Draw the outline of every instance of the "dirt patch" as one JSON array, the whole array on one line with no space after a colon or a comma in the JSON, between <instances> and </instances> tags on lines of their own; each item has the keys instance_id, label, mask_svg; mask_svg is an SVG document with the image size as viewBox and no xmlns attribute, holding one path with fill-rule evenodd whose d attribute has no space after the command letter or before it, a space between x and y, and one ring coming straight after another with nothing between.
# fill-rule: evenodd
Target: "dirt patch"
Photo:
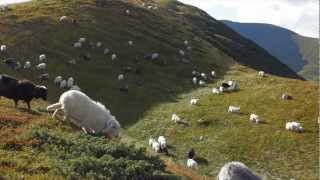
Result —
<instances>
[{"instance_id":1,"label":"dirt patch","mask_svg":"<svg viewBox=\"0 0 320 180\"><path fill-rule=\"evenodd\" d=\"M29 122L32 118L29 116L27 116L23 115L25 116L11 115L0 115L0 129L2 129L4 127L11 127L16 128L20 126Z\"/></svg>"},{"instance_id":2,"label":"dirt patch","mask_svg":"<svg viewBox=\"0 0 320 180\"><path fill-rule=\"evenodd\" d=\"M185 167L181 166L177 164L176 164L170 160L167 159L163 159L166 165L166 170L175 174L185 177L187 177L193 180L200 180L205 178L199 175L195 172L192 171L192 170Z\"/></svg>"}]
</instances>

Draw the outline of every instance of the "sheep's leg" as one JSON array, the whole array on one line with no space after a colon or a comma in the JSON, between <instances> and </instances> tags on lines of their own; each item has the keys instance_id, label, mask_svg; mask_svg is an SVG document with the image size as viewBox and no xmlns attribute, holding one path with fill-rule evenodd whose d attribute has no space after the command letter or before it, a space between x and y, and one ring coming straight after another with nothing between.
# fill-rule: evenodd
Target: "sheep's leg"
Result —
<instances>
[{"instance_id":1,"label":"sheep's leg","mask_svg":"<svg viewBox=\"0 0 320 180\"><path fill-rule=\"evenodd\" d=\"M15 106L16 109L18 106L18 100L14 100Z\"/></svg>"},{"instance_id":2,"label":"sheep's leg","mask_svg":"<svg viewBox=\"0 0 320 180\"><path fill-rule=\"evenodd\" d=\"M56 109L53 114L52 117L54 120L55 118L56 117L58 112L63 110L63 108L58 108L60 109Z\"/></svg>"},{"instance_id":3,"label":"sheep's leg","mask_svg":"<svg viewBox=\"0 0 320 180\"><path fill-rule=\"evenodd\" d=\"M31 101L28 101L26 102L29 110L31 109L30 102Z\"/></svg>"}]
</instances>

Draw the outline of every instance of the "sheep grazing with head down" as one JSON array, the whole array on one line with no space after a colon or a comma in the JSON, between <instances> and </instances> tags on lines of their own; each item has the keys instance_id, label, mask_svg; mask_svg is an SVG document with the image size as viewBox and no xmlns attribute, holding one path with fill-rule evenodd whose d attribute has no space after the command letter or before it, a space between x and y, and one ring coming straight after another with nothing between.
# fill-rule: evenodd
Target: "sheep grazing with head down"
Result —
<instances>
[{"instance_id":1,"label":"sheep grazing with head down","mask_svg":"<svg viewBox=\"0 0 320 180\"><path fill-rule=\"evenodd\" d=\"M157 60L158 59L160 55L157 53L153 53L151 56L151 60Z\"/></svg>"},{"instance_id":2,"label":"sheep grazing with head down","mask_svg":"<svg viewBox=\"0 0 320 180\"><path fill-rule=\"evenodd\" d=\"M96 101L94 101L85 94L79 91L71 90L66 92L61 95L58 103L48 106L47 109L49 111L54 111L52 118L55 118L59 111L63 112L63 120L65 121L69 120L85 132L90 132L96 134L103 134L110 138L114 137L118 137L120 132L120 124L116 119L104 105Z\"/></svg>"},{"instance_id":3,"label":"sheep grazing with head down","mask_svg":"<svg viewBox=\"0 0 320 180\"><path fill-rule=\"evenodd\" d=\"M218 175L217 180L261 180L261 178L252 172L247 166L240 162L229 162L222 167Z\"/></svg>"},{"instance_id":4,"label":"sheep grazing with head down","mask_svg":"<svg viewBox=\"0 0 320 180\"><path fill-rule=\"evenodd\" d=\"M46 55L45 54L41 54L40 56L39 54L39 61L41 62L45 60L46 60Z\"/></svg>"},{"instance_id":5,"label":"sheep grazing with head down","mask_svg":"<svg viewBox=\"0 0 320 180\"><path fill-rule=\"evenodd\" d=\"M250 121L257 124L261 122L261 120L259 116L255 114L251 113L253 114L250 114Z\"/></svg>"},{"instance_id":6,"label":"sheep grazing with head down","mask_svg":"<svg viewBox=\"0 0 320 180\"><path fill-rule=\"evenodd\" d=\"M264 71L260 71L259 70L258 75L260 78L265 77L265 72Z\"/></svg>"},{"instance_id":7,"label":"sheep grazing with head down","mask_svg":"<svg viewBox=\"0 0 320 180\"><path fill-rule=\"evenodd\" d=\"M67 19L67 16L61 16L59 20L60 22L64 22L67 21L68 17Z\"/></svg>"},{"instance_id":8,"label":"sheep grazing with head down","mask_svg":"<svg viewBox=\"0 0 320 180\"><path fill-rule=\"evenodd\" d=\"M228 111L228 113L239 113L240 111L240 107L234 106L229 106Z\"/></svg>"},{"instance_id":9,"label":"sheep grazing with head down","mask_svg":"<svg viewBox=\"0 0 320 180\"><path fill-rule=\"evenodd\" d=\"M1 96L14 100L15 106L16 107L18 106L18 102L21 100L27 103L29 109L31 109L30 103L32 99L36 98L37 99L41 98L44 100L48 99L47 98L47 88L44 86L36 85L31 82L32 81L26 80L18 80L14 78L7 75L2 74L1 76L0 74L0 98Z\"/></svg>"},{"instance_id":10,"label":"sheep grazing with head down","mask_svg":"<svg viewBox=\"0 0 320 180\"><path fill-rule=\"evenodd\" d=\"M0 48L0 52L5 52L7 50L7 46L5 45L1 45Z\"/></svg>"},{"instance_id":11,"label":"sheep grazing with head down","mask_svg":"<svg viewBox=\"0 0 320 180\"><path fill-rule=\"evenodd\" d=\"M300 132L300 133L304 131L304 130L300 123L296 122L287 122L286 125L286 130L290 131L299 132Z\"/></svg>"},{"instance_id":12,"label":"sheep grazing with head down","mask_svg":"<svg viewBox=\"0 0 320 180\"><path fill-rule=\"evenodd\" d=\"M116 54L112 54L111 57L112 60L114 60L118 57L117 56Z\"/></svg>"},{"instance_id":13,"label":"sheep grazing with head down","mask_svg":"<svg viewBox=\"0 0 320 180\"><path fill-rule=\"evenodd\" d=\"M196 105L198 103L199 99L196 99L194 98L190 100L190 104L192 105Z\"/></svg>"}]
</instances>

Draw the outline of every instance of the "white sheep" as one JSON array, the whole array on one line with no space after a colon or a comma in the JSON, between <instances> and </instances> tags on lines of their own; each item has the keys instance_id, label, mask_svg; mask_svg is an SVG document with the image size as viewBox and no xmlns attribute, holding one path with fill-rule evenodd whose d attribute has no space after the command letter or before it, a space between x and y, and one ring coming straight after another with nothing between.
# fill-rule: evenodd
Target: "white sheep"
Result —
<instances>
[{"instance_id":1,"label":"white sheep","mask_svg":"<svg viewBox=\"0 0 320 180\"><path fill-rule=\"evenodd\" d=\"M39 70L45 70L47 68L47 64L45 63L41 63L39 64L35 67Z\"/></svg>"},{"instance_id":2,"label":"white sheep","mask_svg":"<svg viewBox=\"0 0 320 180\"><path fill-rule=\"evenodd\" d=\"M67 20L67 16L61 16L59 20L61 22L66 21Z\"/></svg>"},{"instance_id":3,"label":"white sheep","mask_svg":"<svg viewBox=\"0 0 320 180\"><path fill-rule=\"evenodd\" d=\"M219 95L223 93L223 91L222 91L218 88L213 88L212 91L213 94L215 94Z\"/></svg>"},{"instance_id":4,"label":"white sheep","mask_svg":"<svg viewBox=\"0 0 320 180\"><path fill-rule=\"evenodd\" d=\"M185 52L184 51L180 49L179 52L180 55L183 56L185 55Z\"/></svg>"},{"instance_id":5,"label":"white sheep","mask_svg":"<svg viewBox=\"0 0 320 180\"><path fill-rule=\"evenodd\" d=\"M101 42L97 42L96 45L97 48L99 48L103 45L102 44Z\"/></svg>"},{"instance_id":6,"label":"white sheep","mask_svg":"<svg viewBox=\"0 0 320 180\"><path fill-rule=\"evenodd\" d=\"M70 90L62 94L59 99L59 102L49 106L47 108L48 111L54 111L52 118L55 118L58 112L63 112L63 121L69 120L74 124L79 127L84 131L90 130L90 132L102 134L106 135L108 137L118 137L120 132L120 124L116 119L104 105L98 102L93 100L85 94L79 91L74 90Z\"/></svg>"},{"instance_id":7,"label":"white sheep","mask_svg":"<svg viewBox=\"0 0 320 180\"><path fill-rule=\"evenodd\" d=\"M54 84L59 85L62 81L63 80L62 76L57 76L56 78L55 76L54 83Z\"/></svg>"},{"instance_id":8,"label":"white sheep","mask_svg":"<svg viewBox=\"0 0 320 180\"><path fill-rule=\"evenodd\" d=\"M159 153L161 151L160 144L156 141L155 140L152 144L152 148L155 152Z\"/></svg>"},{"instance_id":9,"label":"white sheep","mask_svg":"<svg viewBox=\"0 0 320 180\"><path fill-rule=\"evenodd\" d=\"M153 53L151 57L152 60L154 60L158 59L160 55L157 53Z\"/></svg>"},{"instance_id":10,"label":"white sheep","mask_svg":"<svg viewBox=\"0 0 320 180\"><path fill-rule=\"evenodd\" d=\"M60 83L60 87L59 85L60 89L66 89L67 85L67 81L66 80L62 80Z\"/></svg>"},{"instance_id":11,"label":"white sheep","mask_svg":"<svg viewBox=\"0 0 320 180\"><path fill-rule=\"evenodd\" d=\"M81 91L81 88L77 85L73 85L70 89L70 90L74 90Z\"/></svg>"},{"instance_id":12,"label":"white sheep","mask_svg":"<svg viewBox=\"0 0 320 180\"><path fill-rule=\"evenodd\" d=\"M128 9L124 12L128 15L130 15L131 11Z\"/></svg>"},{"instance_id":13,"label":"white sheep","mask_svg":"<svg viewBox=\"0 0 320 180\"><path fill-rule=\"evenodd\" d=\"M193 70L192 73L193 76L195 76L199 73L195 70Z\"/></svg>"},{"instance_id":14,"label":"white sheep","mask_svg":"<svg viewBox=\"0 0 320 180\"><path fill-rule=\"evenodd\" d=\"M83 43L87 42L86 41L86 38L82 37L80 37L78 41L78 42Z\"/></svg>"},{"instance_id":15,"label":"white sheep","mask_svg":"<svg viewBox=\"0 0 320 180\"><path fill-rule=\"evenodd\" d=\"M187 167L190 168L197 168L198 167L198 163L193 159L188 159L187 162Z\"/></svg>"},{"instance_id":16,"label":"white sheep","mask_svg":"<svg viewBox=\"0 0 320 180\"><path fill-rule=\"evenodd\" d=\"M223 94L224 90L224 88L225 87L221 86L217 89L219 89L219 92L220 90Z\"/></svg>"},{"instance_id":17,"label":"white sheep","mask_svg":"<svg viewBox=\"0 0 320 180\"><path fill-rule=\"evenodd\" d=\"M189 41L187 40L185 40L184 43L185 46L188 46L189 45Z\"/></svg>"},{"instance_id":18,"label":"white sheep","mask_svg":"<svg viewBox=\"0 0 320 180\"><path fill-rule=\"evenodd\" d=\"M304 130L300 123L296 122L292 121L294 122L287 122L286 125L286 130L297 132L303 132Z\"/></svg>"},{"instance_id":19,"label":"white sheep","mask_svg":"<svg viewBox=\"0 0 320 180\"><path fill-rule=\"evenodd\" d=\"M194 98L190 100L190 104L192 105L196 105L198 103L199 99L196 99Z\"/></svg>"},{"instance_id":20,"label":"white sheep","mask_svg":"<svg viewBox=\"0 0 320 180\"><path fill-rule=\"evenodd\" d=\"M204 79L207 79L207 75L205 73L201 73L201 77Z\"/></svg>"},{"instance_id":21,"label":"white sheep","mask_svg":"<svg viewBox=\"0 0 320 180\"><path fill-rule=\"evenodd\" d=\"M159 136L158 138L158 142L160 145L160 149L163 150L167 148L167 144L166 139L164 136Z\"/></svg>"},{"instance_id":22,"label":"white sheep","mask_svg":"<svg viewBox=\"0 0 320 180\"><path fill-rule=\"evenodd\" d=\"M26 69L30 69L31 67L31 62L30 61L26 61L23 68Z\"/></svg>"},{"instance_id":23,"label":"white sheep","mask_svg":"<svg viewBox=\"0 0 320 180\"><path fill-rule=\"evenodd\" d=\"M73 77L69 77L67 80L67 88L71 88L74 84L74 78Z\"/></svg>"},{"instance_id":24,"label":"white sheep","mask_svg":"<svg viewBox=\"0 0 320 180\"><path fill-rule=\"evenodd\" d=\"M81 48L82 47L82 43L80 42L75 42L73 46L75 48Z\"/></svg>"},{"instance_id":25,"label":"white sheep","mask_svg":"<svg viewBox=\"0 0 320 180\"><path fill-rule=\"evenodd\" d=\"M262 78L263 77L265 77L265 72L263 71L259 71L258 74L258 76Z\"/></svg>"},{"instance_id":26,"label":"white sheep","mask_svg":"<svg viewBox=\"0 0 320 180\"><path fill-rule=\"evenodd\" d=\"M259 116L255 114L251 113L250 116L250 121L257 124L261 122L261 120Z\"/></svg>"},{"instance_id":27,"label":"white sheep","mask_svg":"<svg viewBox=\"0 0 320 180\"><path fill-rule=\"evenodd\" d=\"M240 112L240 107L234 106L229 106L228 111L228 113L236 113Z\"/></svg>"},{"instance_id":28,"label":"white sheep","mask_svg":"<svg viewBox=\"0 0 320 180\"><path fill-rule=\"evenodd\" d=\"M287 94L282 94L281 99L284 100L291 100L292 98L293 97Z\"/></svg>"},{"instance_id":29,"label":"white sheep","mask_svg":"<svg viewBox=\"0 0 320 180\"><path fill-rule=\"evenodd\" d=\"M207 83L203 80L200 80L199 83L200 86L205 86L206 84Z\"/></svg>"},{"instance_id":30,"label":"white sheep","mask_svg":"<svg viewBox=\"0 0 320 180\"><path fill-rule=\"evenodd\" d=\"M181 118L176 114L174 114L176 113L172 114L172 116L171 120L175 122L176 123L177 123L181 122Z\"/></svg>"},{"instance_id":31,"label":"white sheep","mask_svg":"<svg viewBox=\"0 0 320 180\"><path fill-rule=\"evenodd\" d=\"M131 46L133 46L133 41L128 41L128 45Z\"/></svg>"},{"instance_id":32,"label":"white sheep","mask_svg":"<svg viewBox=\"0 0 320 180\"><path fill-rule=\"evenodd\" d=\"M109 54L110 50L107 48L105 48L103 53L106 55Z\"/></svg>"},{"instance_id":33,"label":"white sheep","mask_svg":"<svg viewBox=\"0 0 320 180\"><path fill-rule=\"evenodd\" d=\"M124 80L124 74L119 74L118 77L119 82L120 81Z\"/></svg>"},{"instance_id":34,"label":"white sheep","mask_svg":"<svg viewBox=\"0 0 320 180\"><path fill-rule=\"evenodd\" d=\"M157 141L153 138L149 138L149 146L152 146L154 142L155 142Z\"/></svg>"},{"instance_id":35,"label":"white sheep","mask_svg":"<svg viewBox=\"0 0 320 180\"><path fill-rule=\"evenodd\" d=\"M197 85L198 82L197 77L193 77L192 81L194 85Z\"/></svg>"},{"instance_id":36,"label":"white sheep","mask_svg":"<svg viewBox=\"0 0 320 180\"><path fill-rule=\"evenodd\" d=\"M46 55L45 54L41 54L40 56L39 54L39 61L41 62L45 60L46 60Z\"/></svg>"},{"instance_id":37,"label":"white sheep","mask_svg":"<svg viewBox=\"0 0 320 180\"><path fill-rule=\"evenodd\" d=\"M1 45L0 48L0 52L5 52L7 50L7 46L5 45Z\"/></svg>"},{"instance_id":38,"label":"white sheep","mask_svg":"<svg viewBox=\"0 0 320 180\"><path fill-rule=\"evenodd\" d=\"M229 162L222 167L218 175L217 179L220 180L261 180L261 178L255 174L246 166L243 163L239 162Z\"/></svg>"},{"instance_id":39,"label":"white sheep","mask_svg":"<svg viewBox=\"0 0 320 180\"><path fill-rule=\"evenodd\" d=\"M118 57L117 56L116 54L112 54L111 57L112 60L114 60Z\"/></svg>"},{"instance_id":40,"label":"white sheep","mask_svg":"<svg viewBox=\"0 0 320 180\"><path fill-rule=\"evenodd\" d=\"M213 69L211 72L211 76L214 77L216 77L216 73Z\"/></svg>"}]
</instances>

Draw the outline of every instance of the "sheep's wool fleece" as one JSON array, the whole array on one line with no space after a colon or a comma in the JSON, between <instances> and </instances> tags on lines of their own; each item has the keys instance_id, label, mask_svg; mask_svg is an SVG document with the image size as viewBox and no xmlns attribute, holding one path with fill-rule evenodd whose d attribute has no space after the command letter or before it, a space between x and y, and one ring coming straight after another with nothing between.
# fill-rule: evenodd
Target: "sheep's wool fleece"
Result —
<instances>
[{"instance_id":1,"label":"sheep's wool fleece","mask_svg":"<svg viewBox=\"0 0 320 180\"><path fill-rule=\"evenodd\" d=\"M93 130L97 133L100 133L105 127L107 122L111 121L115 121L115 117L111 115L110 111L105 108L105 106L98 102L94 101L88 97L88 96L83 93L79 91L71 90L61 95L60 100L59 102L62 104L65 111L70 117L75 124L81 127L84 127L89 130ZM72 111L73 112L68 112L68 110Z\"/></svg>"}]
</instances>

